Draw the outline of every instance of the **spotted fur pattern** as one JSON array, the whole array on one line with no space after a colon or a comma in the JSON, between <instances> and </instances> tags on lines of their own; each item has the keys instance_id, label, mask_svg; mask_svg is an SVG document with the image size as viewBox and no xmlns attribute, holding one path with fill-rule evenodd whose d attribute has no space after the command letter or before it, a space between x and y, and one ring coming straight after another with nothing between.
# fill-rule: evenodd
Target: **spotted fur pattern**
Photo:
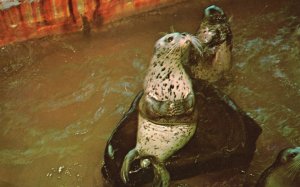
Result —
<instances>
[{"instance_id":1,"label":"spotted fur pattern","mask_svg":"<svg viewBox=\"0 0 300 187\"><path fill-rule=\"evenodd\" d=\"M196 128L196 122L188 124L182 125L170 125L172 126L159 125L149 121L141 116L139 116L139 123L138 130L137 143L136 148L141 155L152 155L156 157L161 161L163 161L172 155L187 143L195 132Z\"/></svg>"},{"instance_id":2,"label":"spotted fur pattern","mask_svg":"<svg viewBox=\"0 0 300 187\"><path fill-rule=\"evenodd\" d=\"M190 36L185 36L179 33L173 33L165 36L156 42L155 53L150 63L149 70L146 76L144 84L145 95L149 96L158 101L173 101L182 100L188 97L189 94L193 93L192 83L189 77L185 71L182 64L187 60L187 56L185 56L190 44L188 38ZM139 115L137 142L136 149L140 155L152 155L162 161L163 161L186 144L190 139L194 133L196 128L196 121L188 123L173 125L163 125L150 121L141 115Z\"/></svg>"},{"instance_id":3,"label":"spotted fur pattern","mask_svg":"<svg viewBox=\"0 0 300 187\"><path fill-rule=\"evenodd\" d=\"M192 92L192 86L191 81L184 69L182 63L187 60L183 56L186 51L188 47L188 41L183 38L179 38L181 34L177 33L167 35L158 41L156 45L155 53L150 63L149 69L144 82L144 87L145 93L153 98L158 101L173 101L182 99L186 98L188 94ZM173 37L172 41L168 42L168 38ZM180 42L180 39L182 39L182 44L175 42Z\"/></svg>"},{"instance_id":4,"label":"spotted fur pattern","mask_svg":"<svg viewBox=\"0 0 300 187\"><path fill-rule=\"evenodd\" d=\"M145 78L144 85L144 94L139 103L139 110L137 140L136 147L127 153L123 162L120 174L124 183L129 182L129 176L130 166L133 161L139 158L141 159L141 167L146 167L150 161L154 169L154 186L167 187L170 179L168 171L164 168L164 161L187 143L195 132L197 120L196 117L197 112L194 110L195 98L193 91L191 80L183 68L183 63L187 63L188 55L188 49L192 43L200 52L199 42L193 37L185 33L172 33L166 35L157 41L155 45L155 51L149 66L148 72ZM150 155L151 160L146 161Z\"/></svg>"}]
</instances>

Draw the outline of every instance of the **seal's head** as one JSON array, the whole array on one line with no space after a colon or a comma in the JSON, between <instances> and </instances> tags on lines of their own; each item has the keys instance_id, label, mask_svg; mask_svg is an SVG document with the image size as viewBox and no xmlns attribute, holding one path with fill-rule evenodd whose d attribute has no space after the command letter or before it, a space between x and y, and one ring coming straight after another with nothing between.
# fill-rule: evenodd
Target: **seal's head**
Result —
<instances>
[{"instance_id":1,"label":"seal's head","mask_svg":"<svg viewBox=\"0 0 300 187\"><path fill-rule=\"evenodd\" d=\"M186 54L188 50L191 45L200 53L201 53L201 45L199 41L196 37L192 35L187 33L182 33L174 32L172 33L166 34L166 35L162 37L155 43L154 52L154 58L160 58L162 54L163 56L161 57L173 56L171 57L176 56L180 58L182 61L182 55Z\"/></svg>"},{"instance_id":2,"label":"seal's head","mask_svg":"<svg viewBox=\"0 0 300 187\"><path fill-rule=\"evenodd\" d=\"M174 116L188 113L193 110L194 102L194 94L192 88L192 83L183 66L184 63L187 63L188 57L188 53L190 46L194 46L199 51L201 51L201 47L199 41L193 36L187 33L179 33L171 33L164 36L157 41L155 45L155 51L149 66L147 74L145 78L144 85L145 94L143 101L144 101L141 108L149 117L170 116Z\"/></svg>"},{"instance_id":3,"label":"seal's head","mask_svg":"<svg viewBox=\"0 0 300 187\"><path fill-rule=\"evenodd\" d=\"M230 43L232 39L232 35L228 19L223 10L220 8L214 5L207 7L204 12L204 18L202 22L198 31L197 35L202 43L207 45L211 47L218 45L226 41Z\"/></svg>"},{"instance_id":4,"label":"seal's head","mask_svg":"<svg viewBox=\"0 0 300 187\"><path fill-rule=\"evenodd\" d=\"M287 148L282 150L278 155L274 163L267 169L263 172L260 178L257 183L256 187L299 187L300 185L300 147L295 147L293 148Z\"/></svg>"}]
</instances>

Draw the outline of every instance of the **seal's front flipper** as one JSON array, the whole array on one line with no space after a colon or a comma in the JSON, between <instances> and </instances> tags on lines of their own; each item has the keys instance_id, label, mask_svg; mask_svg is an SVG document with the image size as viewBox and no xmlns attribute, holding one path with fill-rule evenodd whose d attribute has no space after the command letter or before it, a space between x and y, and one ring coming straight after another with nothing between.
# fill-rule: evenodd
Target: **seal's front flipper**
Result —
<instances>
[{"instance_id":1,"label":"seal's front flipper","mask_svg":"<svg viewBox=\"0 0 300 187\"><path fill-rule=\"evenodd\" d=\"M129 182L129 176L130 166L133 161L139 158L139 154L137 150L136 149L132 149L132 150L128 152L129 153L125 156L122 166L121 171L120 175L121 173L121 178L122 180L125 184Z\"/></svg>"}]
</instances>

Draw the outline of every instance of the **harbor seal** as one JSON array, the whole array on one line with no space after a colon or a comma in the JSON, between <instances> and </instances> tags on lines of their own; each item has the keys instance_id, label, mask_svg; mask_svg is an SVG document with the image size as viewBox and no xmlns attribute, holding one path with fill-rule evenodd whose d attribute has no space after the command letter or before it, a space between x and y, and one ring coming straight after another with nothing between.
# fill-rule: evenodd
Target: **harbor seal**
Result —
<instances>
[{"instance_id":1,"label":"harbor seal","mask_svg":"<svg viewBox=\"0 0 300 187\"><path fill-rule=\"evenodd\" d=\"M204 12L204 17L197 32L196 36L200 41L204 48L202 56L196 53L191 52L189 67L188 68L192 77L198 79L205 80L211 83L217 81L222 78L224 74L230 70L232 65L231 61L232 41L232 34L228 18L227 17L222 9L214 5L213 5L206 8Z\"/></svg>"},{"instance_id":2,"label":"harbor seal","mask_svg":"<svg viewBox=\"0 0 300 187\"><path fill-rule=\"evenodd\" d=\"M128 176L131 164L135 159L141 159L141 167L148 167L151 162L155 173L154 182L154 186L160 186L164 187L169 186L169 174L164 165L164 161L185 145L191 138L195 132L197 121L195 106L195 96L193 90L192 81L182 65L187 62L189 49L192 43L200 52L200 44L192 35L185 33L170 33L161 38L156 42L154 54L149 66L144 82L144 94L140 101L139 106L138 128L136 146L126 156L122 165L121 174L122 179L126 184L129 180Z\"/></svg>"},{"instance_id":3,"label":"harbor seal","mask_svg":"<svg viewBox=\"0 0 300 187\"><path fill-rule=\"evenodd\" d=\"M300 147L294 147L292 148L287 148L280 151L274 163L268 168L263 172L256 185L256 187L299 187L300 185Z\"/></svg>"}]
</instances>

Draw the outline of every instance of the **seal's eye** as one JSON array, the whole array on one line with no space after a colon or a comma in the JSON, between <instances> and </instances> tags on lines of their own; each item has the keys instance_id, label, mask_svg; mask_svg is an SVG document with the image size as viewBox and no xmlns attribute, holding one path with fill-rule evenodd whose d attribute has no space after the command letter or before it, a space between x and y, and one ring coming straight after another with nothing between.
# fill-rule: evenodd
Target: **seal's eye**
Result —
<instances>
[{"instance_id":1,"label":"seal's eye","mask_svg":"<svg viewBox=\"0 0 300 187\"><path fill-rule=\"evenodd\" d=\"M186 33L182 33L182 36L186 36L187 34Z\"/></svg>"},{"instance_id":2,"label":"seal's eye","mask_svg":"<svg viewBox=\"0 0 300 187\"><path fill-rule=\"evenodd\" d=\"M168 43L169 42L173 41L173 37L168 37L170 38L167 38Z\"/></svg>"},{"instance_id":3,"label":"seal's eye","mask_svg":"<svg viewBox=\"0 0 300 187\"><path fill-rule=\"evenodd\" d=\"M291 159L295 158L298 154L295 152L288 155L289 160L290 159Z\"/></svg>"}]
</instances>

